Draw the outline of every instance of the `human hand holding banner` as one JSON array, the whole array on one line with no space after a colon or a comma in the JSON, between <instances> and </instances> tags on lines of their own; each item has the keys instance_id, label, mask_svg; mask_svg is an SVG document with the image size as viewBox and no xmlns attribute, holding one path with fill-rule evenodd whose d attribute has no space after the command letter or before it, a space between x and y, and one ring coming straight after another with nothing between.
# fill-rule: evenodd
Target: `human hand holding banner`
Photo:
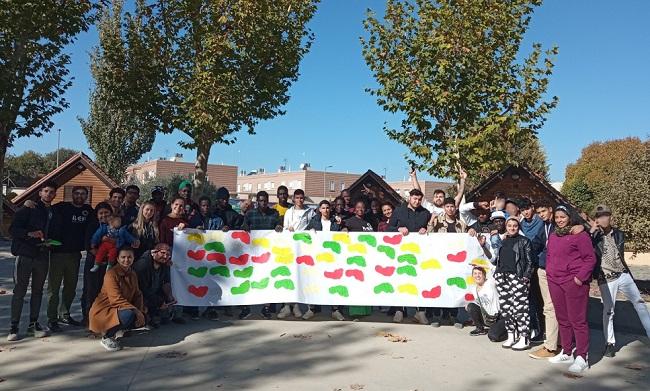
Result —
<instances>
[{"instance_id":1,"label":"human hand holding banner","mask_svg":"<svg viewBox=\"0 0 650 391\"><path fill-rule=\"evenodd\" d=\"M459 307L472 300L474 291L471 269L473 264L489 266L477 239L466 234L436 234L403 236L397 233L304 232L244 231L210 231L186 230L174 232L173 263L171 272L173 293L181 305L196 306L235 305L294 302L327 305L419 306L424 307Z\"/></svg>"}]
</instances>

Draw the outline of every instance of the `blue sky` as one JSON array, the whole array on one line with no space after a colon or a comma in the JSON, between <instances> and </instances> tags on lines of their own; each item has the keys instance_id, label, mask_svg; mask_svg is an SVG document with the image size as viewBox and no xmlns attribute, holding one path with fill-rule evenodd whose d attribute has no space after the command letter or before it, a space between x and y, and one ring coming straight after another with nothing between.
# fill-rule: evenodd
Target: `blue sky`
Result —
<instances>
[{"instance_id":1,"label":"blue sky","mask_svg":"<svg viewBox=\"0 0 650 391\"><path fill-rule=\"evenodd\" d=\"M362 172L370 168L381 174L386 169L389 180L398 180L406 175L405 148L387 138L382 129L383 123L396 119L381 110L363 88L373 85L373 80L362 57L359 37L364 34L362 23L366 8L381 9L385 2L378 0L324 0L310 25L316 36L312 49L301 64L301 77L290 90L291 99L286 108L287 114L259 125L255 136L240 133L237 143L231 146L214 145L209 163L235 164L246 170L263 167L268 171L277 169L286 158L291 169L296 169L301 162L309 162L313 169L322 170L325 166L334 165L329 171ZM647 29L647 20L650 15L650 0L630 0L615 2L599 0L548 0L536 12L522 49L525 55L532 42L540 42L546 48L556 43L560 49L548 94L559 96L560 102L539 134L549 158L552 181L563 180L566 165L578 159L582 148L592 142L630 136L647 137L650 133L650 34ZM97 32L93 29L79 37L75 45L69 49L72 55L71 74L76 78L66 95L71 107L55 118L55 128L61 128L61 146L91 153L76 118L88 114L88 97L91 86L88 53L97 41ZM151 151L143 159L183 153L186 161L194 161L194 152L178 147L178 141L187 138L182 133L159 135ZM57 131L38 138L18 139L10 152L16 154L29 149L46 152L56 149Z\"/></svg>"}]
</instances>

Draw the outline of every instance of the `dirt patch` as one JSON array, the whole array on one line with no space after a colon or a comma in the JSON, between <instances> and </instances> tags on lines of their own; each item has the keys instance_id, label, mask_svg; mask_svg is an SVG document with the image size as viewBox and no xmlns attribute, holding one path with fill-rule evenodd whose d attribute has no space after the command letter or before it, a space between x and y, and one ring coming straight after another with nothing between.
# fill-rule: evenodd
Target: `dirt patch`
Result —
<instances>
[{"instance_id":1,"label":"dirt patch","mask_svg":"<svg viewBox=\"0 0 650 391\"><path fill-rule=\"evenodd\" d=\"M376 335L387 339L389 340L387 341L394 342L405 343L411 340L406 337L402 336L399 335L386 332L380 332Z\"/></svg>"}]
</instances>

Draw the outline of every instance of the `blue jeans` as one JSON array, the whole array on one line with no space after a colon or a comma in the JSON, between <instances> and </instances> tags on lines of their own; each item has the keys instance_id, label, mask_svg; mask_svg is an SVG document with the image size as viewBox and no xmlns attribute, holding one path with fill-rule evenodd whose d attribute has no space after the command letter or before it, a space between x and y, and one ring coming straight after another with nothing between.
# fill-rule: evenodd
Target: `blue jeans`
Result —
<instances>
[{"instance_id":1,"label":"blue jeans","mask_svg":"<svg viewBox=\"0 0 650 391\"><path fill-rule=\"evenodd\" d=\"M135 323L136 317L135 311L131 309L125 310L118 310L118 316L120 324L110 329L105 333L104 337L109 338L113 338L117 332L117 331L122 330L127 330L133 328Z\"/></svg>"}]
</instances>

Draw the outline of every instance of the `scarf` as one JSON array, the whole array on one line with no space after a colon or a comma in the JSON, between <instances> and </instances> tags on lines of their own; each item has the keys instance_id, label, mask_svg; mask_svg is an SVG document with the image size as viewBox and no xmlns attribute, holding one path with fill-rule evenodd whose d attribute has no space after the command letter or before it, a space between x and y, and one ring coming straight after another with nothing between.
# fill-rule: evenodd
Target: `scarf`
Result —
<instances>
[{"instance_id":1,"label":"scarf","mask_svg":"<svg viewBox=\"0 0 650 391\"><path fill-rule=\"evenodd\" d=\"M555 232L557 236L564 236L570 233L570 232L572 228L570 225L568 225L563 228L557 227L556 225L555 230Z\"/></svg>"}]
</instances>

